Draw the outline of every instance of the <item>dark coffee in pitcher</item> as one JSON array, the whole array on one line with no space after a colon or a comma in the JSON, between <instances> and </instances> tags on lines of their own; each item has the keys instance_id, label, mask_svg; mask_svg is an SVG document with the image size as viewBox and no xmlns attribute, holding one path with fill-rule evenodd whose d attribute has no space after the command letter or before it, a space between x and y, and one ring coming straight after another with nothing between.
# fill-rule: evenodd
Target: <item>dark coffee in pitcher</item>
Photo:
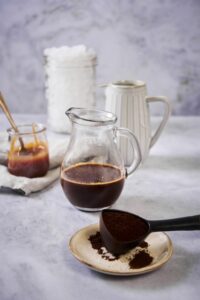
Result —
<instances>
[{"instance_id":1,"label":"dark coffee in pitcher","mask_svg":"<svg viewBox=\"0 0 200 300\"><path fill-rule=\"evenodd\" d=\"M61 184L64 192L67 197L72 204L78 208L86 210L96 210L108 207L112 205L116 201L120 194L123 188L125 177L122 170L116 166L109 164L102 164L87 162L89 163L79 163L71 166L62 170L61 177Z\"/></svg>"}]
</instances>

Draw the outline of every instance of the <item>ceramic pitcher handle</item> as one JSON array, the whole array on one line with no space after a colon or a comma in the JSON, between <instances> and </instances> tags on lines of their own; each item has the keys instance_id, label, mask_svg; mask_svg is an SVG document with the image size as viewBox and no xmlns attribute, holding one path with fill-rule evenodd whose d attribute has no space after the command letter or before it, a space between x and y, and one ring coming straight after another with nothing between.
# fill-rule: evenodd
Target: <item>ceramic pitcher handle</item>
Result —
<instances>
[{"instance_id":1,"label":"ceramic pitcher handle","mask_svg":"<svg viewBox=\"0 0 200 300\"><path fill-rule=\"evenodd\" d=\"M150 148L155 144L163 130L166 125L167 122L169 118L171 111L171 107L168 98L163 96L154 97L150 97L148 96L144 99L146 99L147 103L158 102L162 102L164 105L164 113L163 118L161 122L156 131L152 137L150 143Z\"/></svg>"},{"instance_id":2,"label":"ceramic pitcher handle","mask_svg":"<svg viewBox=\"0 0 200 300\"><path fill-rule=\"evenodd\" d=\"M129 129L124 128L120 127L121 128L116 127L115 130L122 136L124 136L128 138L130 142L133 153L133 160L129 167L126 167L126 176L128 176L132 174L137 168L139 165L142 159L142 157L140 147L136 137L135 136Z\"/></svg>"}]
</instances>

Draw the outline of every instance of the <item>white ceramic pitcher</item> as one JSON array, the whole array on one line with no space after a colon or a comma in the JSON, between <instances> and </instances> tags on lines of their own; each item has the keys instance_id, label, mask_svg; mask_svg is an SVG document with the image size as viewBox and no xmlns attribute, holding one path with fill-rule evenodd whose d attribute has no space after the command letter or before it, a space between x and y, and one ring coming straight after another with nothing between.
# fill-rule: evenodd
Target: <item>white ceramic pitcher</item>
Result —
<instances>
[{"instance_id":1,"label":"white ceramic pitcher","mask_svg":"<svg viewBox=\"0 0 200 300\"><path fill-rule=\"evenodd\" d=\"M147 88L145 82L139 81L118 81L106 85L106 91L105 89L106 99L106 110L112 112L116 114L118 118L118 126L125 127L129 129L134 133L137 138L140 145L142 157L142 161L144 161L148 154L150 149L155 143L158 139L164 128L167 122L170 115L171 108L169 102L167 98L163 96L155 97L147 97ZM154 134L152 136L150 120L149 103L153 102L162 102L164 105L164 112L162 120ZM120 149L124 157L126 164L129 164L132 159L132 153L130 147L127 140L120 140Z\"/></svg>"}]
</instances>

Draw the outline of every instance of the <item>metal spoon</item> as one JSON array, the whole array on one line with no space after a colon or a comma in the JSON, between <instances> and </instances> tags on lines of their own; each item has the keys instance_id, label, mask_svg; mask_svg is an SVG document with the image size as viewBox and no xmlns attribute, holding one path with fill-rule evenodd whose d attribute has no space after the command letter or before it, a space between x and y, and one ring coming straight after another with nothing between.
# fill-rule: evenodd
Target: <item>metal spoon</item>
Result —
<instances>
[{"instance_id":1,"label":"metal spoon","mask_svg":"<svg viewBox=\"0 0 200 300\"><path fill-rule=\"evenodd\" d=\"M5 114L9 122L16 133L19 133L19 131L14 121L7 105L1 92L0 93L0 106ZM19 135L19 141L21 146L21 150L24 151L26 151L24 144L24 143L21 137Z\"/></svg>"},{"instance_id":2,"label":"metal spoon","mask_svg":"<svg viewBox=\"0 0 200 300\"><path fill-rule=\"evenodd\" d=\"M151 232L168 231L175 231L196 230L200 230L200 215L190 216L180 218L164 220L154 220L150 221L142 218L139 216L123 211L111 209L106 209L102 211L100 218L100 231L101 237L106 248L112 253L117 255L125 253L129 250L139 245ZM132 218L132 224L137 224L137 228L128 228L128 221L126 224L126 217ZM123 220L119 215L119 214L124 216L123 224L119 219ZM127 230L129 233L130 238L126 239ZM111 223L109 218L113 218ZM140 230L141 234L137 235Z\"/></svg>"}]
</instances>

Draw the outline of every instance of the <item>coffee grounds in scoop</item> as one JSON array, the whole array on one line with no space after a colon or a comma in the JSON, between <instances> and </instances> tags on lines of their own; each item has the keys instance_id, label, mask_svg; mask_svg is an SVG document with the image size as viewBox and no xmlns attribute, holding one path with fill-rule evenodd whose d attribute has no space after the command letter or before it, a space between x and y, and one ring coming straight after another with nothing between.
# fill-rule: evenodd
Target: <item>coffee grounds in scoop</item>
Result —
<instances>
[{"instance_id":1,"label":"coffee grounds in scoop","mask_svg":"<svg viewBox=\"0 0 200 300\"><path fill-rule=\"evenodd\" d=\"M113 210L109 211L103 212L103 217L104 225L105 223L107 229L113 237L119 241L127 241L136 240L144 236L148 232L149 228L147 224L144 220L137 216L125 212L117 211L111 211Z\"/></svg>"},{"instance_id":2,"label":"coffee grounds in scoop","mask_svg":"<svg viewBox=\"0 0 200 300\"><path fill-rule=\"evenodd\" d=\"M140 250L133 256L129 257L127 257L128 264L130 269L137 269L145 267L149 265L150 265L153 260L153 258L148 252L148 250L144 250L145 247L146 248L148 248L148 242L144 241L137 247L144 248L143 249L136 248ZM96 232L96 234L90 236L88 239L90 241L92 248L96 250L101 257L106 260L111 262L119 259L121 257L112 254L108 252L103 243L101 237L100 232Z\"/></svg>"}]
</instances>

